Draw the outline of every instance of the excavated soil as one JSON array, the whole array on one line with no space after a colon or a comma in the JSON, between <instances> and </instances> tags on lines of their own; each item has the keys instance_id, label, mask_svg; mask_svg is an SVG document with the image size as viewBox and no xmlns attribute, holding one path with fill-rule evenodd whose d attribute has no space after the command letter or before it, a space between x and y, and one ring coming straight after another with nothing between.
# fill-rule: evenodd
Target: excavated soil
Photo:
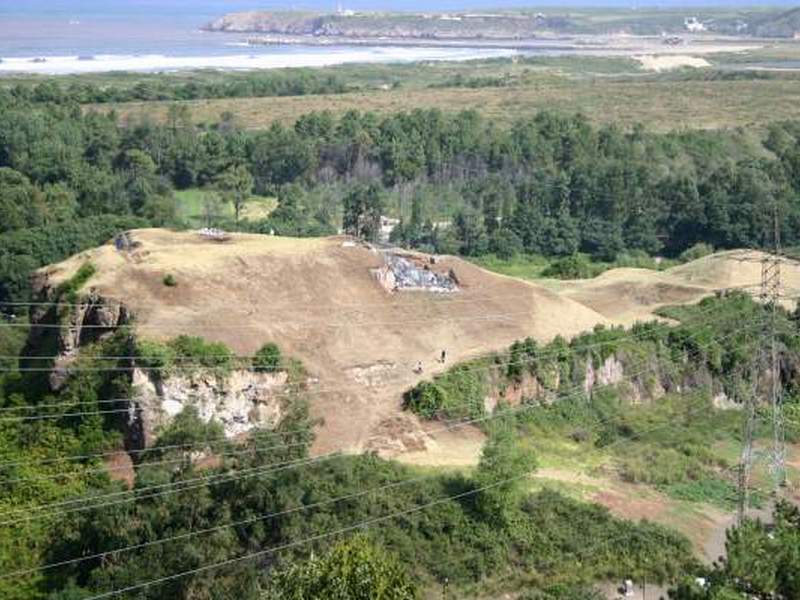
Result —
<instances>
[{"instance_id":1,"label":"excavated soil","mask_svg":"<svg viewBox=\"0 0 800 600\"><path fill-rule=\"evenodd\" d=\"M619 268L592 280L541 285L495 274L455 257L437 257L435 269L456 277L459 291L445 294L420 291L389 292L374 276L385 263L382 253L343 237L310 240L233 233L227 242L208 241L195 233L147 229L130 233L136 247L130 252L119 251L110 243L39 271L45 286L57 285L90 259L98 271L83 288L125 303L135 316L139 335L164 340L185 333L223 342L240 355L251 355L265 342L276 341L287 355L301 359L314 379L309 392L313 416L323 419L314 452L375 450L391 456L410 451L412 463L429 464L437 457L448 464L475 462L481 436L472 430L464 443L456 431L432 441L414 417L401 411L401 393L420 380L447 368L437 360L445 348L449 364L505 348L513 341L530 335L544 342L558 334L569 337L603 323L628 323L653 316L651 312L662 305L695 302L719 288L759 283L759 255L751 253L748 261L738 262L739 252L716 255L663 272ZM789 287L800 289L800 269L786 265L783 272ZM170 273L178 284L169 288L162 281ZM422 363L422 373L416 373L417 362Z\"/></svg>"},{"instance_id":2,"label":"excavated soil","mask_svg":"<svg viewBox=\"0 0 800 600\"><path fill-rule=\"evenodd\" d=\"M557 334L571 336L608 320L579 303L532 284L492 274L460 259L446 257L437 261L437 271L453 271L459 282L459 292L444 294L415 291L391 293L377 283L373 272L385 263L380 252L342 238L300 239L234 234L228 242L207 241L194 233L152 229L132 231L131 237L138 244L132 253L120 252L110 243L43 270L49 285L57 285L89 259L98 270L82 290L124 302L136 316L137 329L141 336L164 340L185 333L227 343L237 354L252 355L264 342L276 341L286 354L300 359L316 380L310 391L313 416L324 419L314 451L375 449L388 454L420 450L420 424L412 417L401 413L401 393L421 379L447 367L437 361L443 348L449 364L507 347L512 341L530 335L546 341ZM169 288L162 281L170 273L178 284ZM423 373L415 373L416 363L422 362Z\"/></svg>"}]
</instances>

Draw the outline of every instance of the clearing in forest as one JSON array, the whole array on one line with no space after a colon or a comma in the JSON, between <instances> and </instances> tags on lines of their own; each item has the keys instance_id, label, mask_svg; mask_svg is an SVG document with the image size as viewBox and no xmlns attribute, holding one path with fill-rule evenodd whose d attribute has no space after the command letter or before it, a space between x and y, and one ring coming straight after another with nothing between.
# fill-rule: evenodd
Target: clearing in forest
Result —
<instances>
[{"instance_id":1,"label":"clearing in forest","mask_svg":"<svg viewBox=\"0 0 800 600\"><path fill-rule=\"evenodd\" d=\"M602 324L626 324L652 317L653 310L668 304L695 302L721 288L758 284L760 264L735 260L741 253L718 254L662 272L633 269L614 269L592 280L561 282L553 288L489 272L456 257L436 257L429 268L456 278L457 292L389 291L376 275L387 264L383 252L343 237L299 239L234 233L226 243L208 241L194 233L148 229L130 233L137 246L133 253L118 252L112 242L40 271L52 285L67 279L88 260L98 269L86 287L107 298L122 301L134 312L139 335L162 340L186 333L225 343L237 354L252 355L264 342L276 341L288 356L300 358L315 380L310 392L312 414L325 420L318 433L315 452L375 450L391 456L414 450L414 463L429 464L440 454L444 462L468 464L477 459L480 443L464 444L456 461L445 436L432 443L415 417L401 411L402 393L413 385L459 361L506 349L514 341L530 335L544 342L559 334L569 337ZM789 265L783 270L788 287L800 288L800 270ZM408 253L423 265L430 257ZM441 350L447 351L447 365L439 362ZM163 284L167 274L174 278L174 287ZM465 447L473 448L472 456L465 456Z\"/></svg>"}]
</instances>

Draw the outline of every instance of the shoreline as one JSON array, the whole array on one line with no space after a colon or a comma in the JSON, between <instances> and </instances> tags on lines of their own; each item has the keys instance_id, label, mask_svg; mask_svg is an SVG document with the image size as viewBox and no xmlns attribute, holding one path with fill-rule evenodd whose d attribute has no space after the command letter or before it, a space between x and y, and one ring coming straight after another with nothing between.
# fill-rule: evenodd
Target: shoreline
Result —
<instances>
[{"instance_id":1,"label":"shoreline","mask_svg":"<svg viewBox=\"0 0 800 600\"><path fill-rule=\"evenodd\" d=\"M412 46L403 49L378 46L351 47L339 45L335 47L306 46L308 51L298 50L302 45L285 45L289 52L269 52L254 46L251 53L234 52L223 54L173 56L160 54L142 55L97 55L89 59L85 56L14 57L10 58L0 57L0 77L18 75L60 75L125 72L163 73L210 69L222 71L248 71L286 68L321 67L355 63L409 63L418 62L461 61L511 57L517 53L513 50L485 48L432 48Z\"/></svg>"}]
</instances>

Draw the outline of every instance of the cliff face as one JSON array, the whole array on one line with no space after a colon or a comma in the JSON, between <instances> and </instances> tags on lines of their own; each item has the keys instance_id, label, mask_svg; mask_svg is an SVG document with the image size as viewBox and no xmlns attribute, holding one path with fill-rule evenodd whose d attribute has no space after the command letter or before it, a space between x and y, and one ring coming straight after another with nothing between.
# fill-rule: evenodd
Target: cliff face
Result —
<instances>
[{"instance_id":1,"label":"cliff face","mask_svg":"<svg viewBox=\"0 0 800 600\"><path fill-rule=\"evenodd\" d=\"M415 15L364 13L352 15L334 15L253 11L228 14L206 25L205 29L209 31L287 35L310 35L324 37L414 39L511 39L533 37L536 31L555 26L555 22L543 16L504 14Z\"/></svg>"},{"instance_id":2,"label":"cliff face","mask_svg":"<svg viewBox=\"0 0 800 600\"><path fill-rule=\"evenodd\" d=\"M152 445L161 429L170 424L173 418L189 407L194 408L202 421L209 422L213 420L222 424L226 437L232 438L244 434L257 427L270 429L276 427L284 416L287 378L287 373L257 373L238 369L225 376L205 373L187 375L176 374L161 378L137 368L132 373L132 394L128 419L128 446L140 448Z\"/></svg>"},{"instance_id":3,"label":"cliff face","mask_svg":"<svg viewBox=\"0 0 800 600\"><path fill-rule=\"evenodd\" d=\"M129 378L131 393L119 408L129 408L123 425L127 448L141 448L154 444L161 430L186 408L193 407L203 422L215 421L222 424L226 437L234 437L244 434L257 427L275 428L283 418L287 404L288 376L287 372L261 373L243 369L234 369L226 373L214 372L200 368L191 371L157 373L140 367L132 356L123 356L117 361L121 369L119 373ZM91 289L67 303L60 298L56 288L45 278L39 281L37 290L42 304L31 316L32 328L27 344L29 354L55 356L49 376L50 389L57 392L66 385L83 349L89 344L107 339L122 327L133 323L133 314L123 303L103 297ZM116 350L120 355L133 353Z\"/></svg>"},{"instance_id":4,"label":"cliff face","mask_svg":"<svg viewBox=\"0 0 800 600\"><path fill-rule=\"evenodd\" d=\"M718 408L736 408L735 403L731 402L720 383L704 368L690 369L679 376L662 368L655 362L651 368L642 373L641 365L637 365L636 373L630 373L626 365L628 358L623 355L611 355L597 366L590 360L586 361L582 379L582 390L588 399L596 389L608 386L616 386L622 398L632 403L637 404L655 401L671 392L679 393L703 388L711 390L714 403ZM519 380L492 387L484 402L485 410L490 415L500 402L512 406L520 405L525 401L549 403L557 400L557 392L562 384L558 373L545 382L526 372Z\"/></svg>"}]
</instances>

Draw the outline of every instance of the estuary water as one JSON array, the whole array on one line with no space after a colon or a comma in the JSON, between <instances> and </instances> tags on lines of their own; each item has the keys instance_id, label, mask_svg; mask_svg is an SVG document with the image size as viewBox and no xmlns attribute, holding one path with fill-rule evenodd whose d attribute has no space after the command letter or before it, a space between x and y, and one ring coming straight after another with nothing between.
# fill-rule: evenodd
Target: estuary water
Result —
<instances>
[{"instance_id":1,"label":"estuary water","mask_svg":"<svg viewBox=\"0 0 800 600\"><path fill-rule=\"evenodd\" d=\"M439 60L461 60L507 56L514 51L500 49L460 48L309 46L248 46L246 34L212 33L201 31L203 25L227 12L243 10L300 8L332 11L336 7L317 1L297 6L261 0L0 0L0 73L28 73L59 74L116 71L168 71L205 68L224 69L257 69L296 66L321 66L354 62L405 62Z\"/></svg>"}]
</instances>

